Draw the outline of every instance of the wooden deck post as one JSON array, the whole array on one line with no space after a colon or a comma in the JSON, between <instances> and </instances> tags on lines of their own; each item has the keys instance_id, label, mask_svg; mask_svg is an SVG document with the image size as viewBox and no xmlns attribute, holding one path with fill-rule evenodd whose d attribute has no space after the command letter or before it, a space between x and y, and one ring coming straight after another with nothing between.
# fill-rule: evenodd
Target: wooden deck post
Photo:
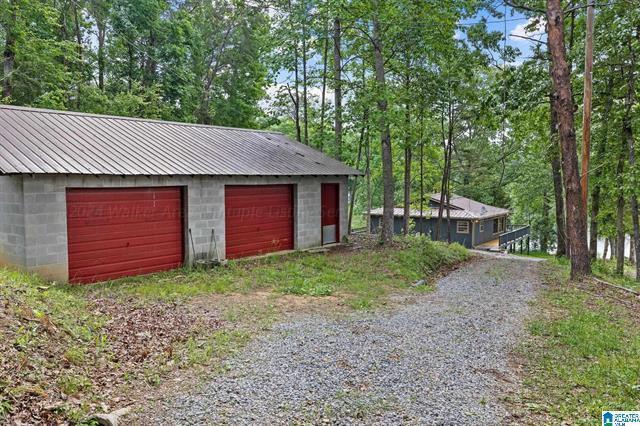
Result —
<instances>
[{"instance_id":1,"label":"wooden deck post","mask_svg":"<svg viewBox=\"0 0 640 426\"><path fill-rule=\"evenodd\" d=\"M523 254L523 239L520 239L520 254Z\"/></svg>"}]
</instances>

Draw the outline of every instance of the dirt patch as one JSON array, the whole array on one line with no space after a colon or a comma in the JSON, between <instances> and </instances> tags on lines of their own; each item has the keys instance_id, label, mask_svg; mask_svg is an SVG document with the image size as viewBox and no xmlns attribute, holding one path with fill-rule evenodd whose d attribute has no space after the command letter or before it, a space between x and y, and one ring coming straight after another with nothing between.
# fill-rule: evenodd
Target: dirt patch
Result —
<instances>
[{"instance_id":1,"label":"dirt patch","mask_svg":"<svg viewBox=\"0 0 640 426\"><path fill-rule=\"evenodd\" d=\"M159 354L163 353L170 357L172 348L176 342L185 340L197 330L203 328L214 330L221 327L222 322L215 311L200 309L196 306L173 303L148 303L141 305L132 300L124 302L120 300L116 301L108 299L98 299L93 302L94 307L93 314L109 317L104 327L104 332L109 336L113 362L123 365L126 370L132 370L133 366L141 363Z\"/></svg>"},{"instance_id":2,"label":"dirt patch","mask_svg":"<svg viewBox=\"0 0 640 426\"><path fill-rule=\"evenodd\" d=\"M172 351L176 343L183 342L204 327L210 330L219 329L224 322L211 312L204 314L190 307L161 302L140 306L134 302L101 298L89 301L88 312L105 321L90 342L80 336L71 334L69 330L53 323L48 315L36 312L24 306L9 306L5 300L2 318L4 342L0 346L2 353L0 392L11 406L11 422L30 424L56 424L64 418L74 420L74 413L107 411L120 406L130 399L129 391L135 388L135 382L144 382L145 372L161 368L172 359ZM9 316L5 314L9 309L20 314Z\"/></svg>"},{"instance_id":3,"label":"dirt patch","mask_svg":"<svg viewBox=\"0 0 640 426\"><path fill-rule=\"evenodd\" d=\"M249 293L234 293L222 295L211 295L200 297L189 302L193 309L202 310L208 312L217 312L222 315L231 308L236 307L245 307L249 309L269 306L275 308L284 315L325 311L329 308L340 308L345 306L342 302L340 297L336 296L331 296L313 297L281 294L277 294L270 291L257 291Z\"/></svg>"}]
</instances>

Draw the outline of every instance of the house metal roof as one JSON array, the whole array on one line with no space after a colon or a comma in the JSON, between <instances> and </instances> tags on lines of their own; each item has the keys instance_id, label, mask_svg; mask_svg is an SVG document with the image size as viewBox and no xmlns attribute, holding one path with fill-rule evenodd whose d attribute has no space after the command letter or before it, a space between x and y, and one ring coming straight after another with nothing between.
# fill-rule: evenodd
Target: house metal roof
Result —
<instances>
[{"instance_id":1,"label":"house metal roof","mask_svg":"<svg viewBox=\"0 0 640 426\"><path fill-rule=\"evenodd\" d=\"M495 217L504 216L510 214L509 210L484 204L467 198L452 194L450 198L450 207L449 214L452 219L465 219L469 220L480 219L487 219ZM423 217L430 218L437 218L439 213L439 209L427 207L423 211ZM399 217L404 217L404 208L394 208L394 216ZM371 216L382 216L383 212L383 208L378 208L371 211ZM410 217L415 218L420 218L420 211L415 209L410 209ZM440 194L436 193L431 196L431 200L439 203L440 198ZM446 207L443 211L443 218L447 217Z\"/></svg>"},{"instance_id":2,"label":"house metal roof","mask_svg":"<svg viewBox=\"0 0 640 426\"><path fill-rule=\"evenodd\" d=\"M99 115L0 105L0 174L80 174L103 175L239 175L263 176L294 175L358 175L362 173L306 145L292 141L281 133L163 121Z\"/></svg>"},{"instance_id":3,"label":"house metal roof","mask_svg":"<svg viewBox=\"0 0 640 426\"><path fill-rule=\"evenodd\" d=\"M475 217L467 211L462 210L458 210L450 209L450 217L453 219L474 219ZM423 217L428 218L438 218L438 209L428 208L428 207L423 210ZM377 208L371 210L371 216L383 216L383 208ZM404 208L394 208L394 217L404 217ZM420 218L420 211L412 209L410 212L410 217L415 218ZM444 211L443 218L447 217L445 209Z\"/></svg>"},{"instance_id":4,"label":"house metal roof","mask_svg":"<svg viewBox=\"0 0 640 426\"><path fill-rule=\"evenodd\" d=\"M501 208L489 205L464 197L455 194L451 194L449 203L452 208L455 208L468 211L476 218L485 218L506 215L511 212L507 209ZM440 199L440 193L435 193L431 196L431 200L439 203Z\"/></svg>"}]
</instances>

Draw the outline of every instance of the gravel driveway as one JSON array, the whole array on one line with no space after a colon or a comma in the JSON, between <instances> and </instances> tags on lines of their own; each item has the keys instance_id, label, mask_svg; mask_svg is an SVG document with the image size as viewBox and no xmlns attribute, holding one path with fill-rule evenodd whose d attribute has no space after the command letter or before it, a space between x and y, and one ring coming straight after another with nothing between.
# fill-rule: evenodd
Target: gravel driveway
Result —
<instances>
[{"instance_id":1,"label":"gravel driveway","mask_svg":"<svg viewBox=\"0 0 640 426\"><path fill-rule=\"evenodd\" d=\"M202 388L163 403L154 416L143 421L157 424L323 424L498 424L509 415L499 398L501 394L517 386L517 379L508 364L508 353L518 341L537 283L536 262L493 256L471 262L440 280L436 292L421 294L393 310L367 314L353 314L336 320L319 315L300 318L276 326L273 331L255 340L238 356L227 362L228 372L216 377Z\"/></svg>"}]
</instances>

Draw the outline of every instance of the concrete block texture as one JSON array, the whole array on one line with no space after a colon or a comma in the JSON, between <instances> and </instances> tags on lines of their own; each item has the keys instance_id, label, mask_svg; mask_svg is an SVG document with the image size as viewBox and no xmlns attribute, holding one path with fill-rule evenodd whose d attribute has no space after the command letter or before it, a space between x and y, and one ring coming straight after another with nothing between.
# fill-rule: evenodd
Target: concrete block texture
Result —
<instances>
[{"instance_id":1,"label":"concrete block texture","mask_svg":"<svg viewBox=\"0 0 640 426\"><path fill-rule=\"evenodd\" d=\"M19 265L40 273L47 278L65 282L68 278L66 206L66 189L71 188L102 188L179 186L183 188L185 208L184 250L186 264L209 253L213 229L221 258L225 258L225 185L292 184L294 189L294 221L295 249L303 249L319 246L321 242L321 183L340 183L340 238L347 232L347 177L286 176L278 177L211 176L139 177L41 175L18 177L0 177L0 231L0 261Z\"/></svg>"},{"instance_id":2,"label":"concrete block texture","mask_svg":"<svg viewBox=\"0 0 640 426\"><path fill-rule=\"evenodd\" d=\"M23 191L23 178L20 176L0 176L0 264L5 264L21 266L25 266L26 261L25 256L25 229L24 214Z\"/></svg>"}]
</instances>

